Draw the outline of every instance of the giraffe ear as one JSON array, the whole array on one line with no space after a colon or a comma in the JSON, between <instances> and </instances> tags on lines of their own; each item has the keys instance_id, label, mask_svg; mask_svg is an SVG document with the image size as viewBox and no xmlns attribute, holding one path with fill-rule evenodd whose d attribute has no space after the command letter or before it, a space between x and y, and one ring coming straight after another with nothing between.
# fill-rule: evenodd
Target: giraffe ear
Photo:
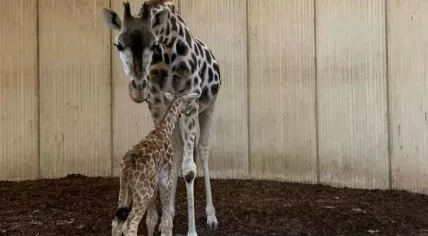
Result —
<instances>
[{"instance_id":1,"label":"giraffe ear","mask_svg":"<svg viewBox=\"0 0 428 236\"><path fill-rule=\"evenodd\" d=\"M104 8L103 10L104 20L108 26L112 29L116 30L120 30L122 25L122 21L116 12L110 9Z\"/></svg>"},{"instance_id":2,"label":"giraffe ear","mask_svg":"<svg viewBox=\"0 0 428 236\"><path fill-rule=\"evenodd\" d=\"M170 17L170 13L168 9L163 9L165 10L158 11L152 18L152 28L154 31L159 30L167 26L167 23Z\"/></svg>"},{"instance_id":3,"label":"giraffe ear","mask_svg":"<svg viewBox=\"0 0 428 236\"><path fill-rule=\"evenodd\" d=\"M172 102L174 100L174 96L170 93L169 92L165 92L164 95L167 101L168 100L170 102Z\"/></svg>"},{"instance_id":4,"label":"giraffe ear","mask_svg":"<svg viewBox=\"0 0 428 236\"><path fill-rule=\"evenodd\" d=\"M198 97L199 94L197 93L191 93L183 96L183 100L186 102L190 102L194 100Z\"/></svg>"}]
</instances>

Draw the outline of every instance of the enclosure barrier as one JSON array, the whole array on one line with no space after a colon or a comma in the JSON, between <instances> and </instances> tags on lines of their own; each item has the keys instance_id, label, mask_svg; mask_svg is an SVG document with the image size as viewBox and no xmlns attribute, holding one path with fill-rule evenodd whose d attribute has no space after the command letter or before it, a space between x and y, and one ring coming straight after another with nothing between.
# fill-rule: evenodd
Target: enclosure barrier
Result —
<instances>
[{"instance_id":1,"label":"enclosure barrier","mask_svg":"<svg viewBox=\"0 0 428 236\"><path fill-rule=\"evenodd\" d=\"M223 82L216 109L212 138L212 155L210 163L213 178L239 178L270 179L360 188L399 189L428 193L428 84L427 80L428 56L428 0L175 0L181 13L194 35L208 44L220 62ZM110 176L118 174L118 161L129 147L143 137L153 125L146 105L134 104L127 95L126 80L117 53L112 46L114 35L103 21L102 7L110 7L122 13L122 0L0 0L1 51L3 56L0 62L0 180L18 180L60 177L73 172L91 176ZM134 14L142 0L130 0Z\"/></svg>"}]
</instances>

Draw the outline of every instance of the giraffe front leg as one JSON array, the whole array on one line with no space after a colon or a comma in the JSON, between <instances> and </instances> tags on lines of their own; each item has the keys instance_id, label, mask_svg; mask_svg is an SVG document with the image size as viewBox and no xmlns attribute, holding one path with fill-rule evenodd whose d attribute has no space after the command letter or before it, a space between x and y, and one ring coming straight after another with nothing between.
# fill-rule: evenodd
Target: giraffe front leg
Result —
<instances>
[{"instance_id":1,"label":"giraffe front leg","mask_svg":"<svg viewBox=\"0 0 428 236\"><path fill-rule=\"evenodd\" d=\"M198 155L201 161L203 168L204 178L206 197L206 212L207 220L206 225L208 230L214 230L218 228L218 222L216 216L215 209L213 204L211 188L210 180L209 159L210 150L209 147L209 141L211 129L212 121L212 117L214 108L214 104L213 104L199 115L200 135L199 143L198 147L199 155Z\"/></svg>"},{"instance_id":2,"label":"giraffe front leg","mask_svg":"<svg viewBox=\"0 0 428 236\"><path fill-rule=\"evenodd\" d=\"M180 129L183 140L183 152L182 173L186 183L187 196L188 218L188 232L187 236L197 236L195 221L194 202L194 180L196 176L196 166L193 155L195 142L196 133L196 129L197 113L187 117L183 116L180 120Z\"/></svg>"}]
</instances>

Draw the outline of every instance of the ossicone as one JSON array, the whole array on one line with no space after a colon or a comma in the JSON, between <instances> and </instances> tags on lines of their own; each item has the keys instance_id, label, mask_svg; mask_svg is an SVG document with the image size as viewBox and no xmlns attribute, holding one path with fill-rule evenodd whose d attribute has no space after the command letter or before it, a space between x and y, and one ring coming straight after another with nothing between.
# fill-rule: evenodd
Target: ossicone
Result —
<instances>
[{"instance_id":1,"label":"ossicone","mask_svg":"<svg viewBox=\"0 0 428 236\"><path fill-rule=\"evenodd\" d=\"M128 20L132 17L131 12L130 3L128 1L124 1L126 2L123 2L124 12L124 20Z\"/></svg>"}]
</instances>

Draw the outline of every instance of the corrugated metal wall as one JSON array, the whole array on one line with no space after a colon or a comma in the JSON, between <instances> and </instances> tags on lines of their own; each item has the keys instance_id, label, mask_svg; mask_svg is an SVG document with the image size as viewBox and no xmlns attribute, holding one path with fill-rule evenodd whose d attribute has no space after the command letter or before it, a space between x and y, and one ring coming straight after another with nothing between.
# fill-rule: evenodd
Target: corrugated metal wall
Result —
<instances>
[{"instance_id":1,"label":"corrugated metal wall","mask_svg":"<svg viewBox=\"0 0 428 236\"><path fill-rule=\"evenodd\" d=\"M259 178L268 179L272 178L292 181L316 183L317 179L316 142L315 89L316 84L315 75L314 6L312 0L274 0L249 0L248 5L248 17L249 89L251 161L251 174L253 178Z\"/></svg>"},{"instance_id":2,"label":"corrugated metal wall","mask_svg":"<svg viewBox=\"0 0 428 236\"><path fill-rule=\"evenodd\" d=\"M212 157L210 161L211 171L213 177L222 178L232 177L237 178L248 177L249 173L248 168L249 164L248 151L248 90L247 61L248 54L247 47L246 0L229 0L203 1L203 3L199 0L180 0L180 7L181 14L184 20L189 26L194 36L203 40L213 51L220 64L223 83L221 88L219 97L216 103L215 115L211 147ZM198 159L198 175L202 176L203 172Z\"/></svg>"},{"instance_id":3,"label":"corrugated metal wall","mask_svg":"<svg viewBox=\"0 0 428 236\"><path fill-rule=\"evenodd\" d=\"M388 57L390 113L391 157L391 180L393 188L401 188L428 193L428 70L428 35L427 31L428 27L428 2L423 0L411 0L407 1L389 1L388 8L388 46L389 50Z\"/></svg>"},{"instance_id":4,"label":"corrugated metal wall","mask_svg":"<svg viewBox=\"0 0 428 236\"><path fill-rule=\"evenodd\" d=\"M195 36L203 40L215 53L221 65L223 84L215 113L212 141L212 156L210 164L214 178L237 178L276 179L363 188L396 188L428 193L428 110L427 95L428 34L424 33L428 27L428 3L423 0L219 0L176 0L182 15ZM112 49L111 42L116 33L110 31L103 21L102 7L110 7L122 13L122 1L110 0L2 0L0 4L2 30L0 48L4 56L0 63L0 180L15 180L58 177L71 173L106 176L117 175L118 162L126 150L145 135L153 125L146 105L134 104L127 95L126 80L116 50ZM134 13L142 0L130 0ZM203 175L199 163L198 175Z\"/></svg>"},{"instance_id":5,"label":"corrugated metal wall","mask_svg":"<svg viewBox=\"0 0 428 236\"><path fill-rule=\"evenodd\" d=\"M317 22L316 29L317 35L316 39L318 104L318 125L320 182L336 185L349 185L355 187L384 188L388 186L388 150L386 80L385 1L375 0L324 0L316 2Z\"/></svg>"},{"instance_id":6,"label":"corrugated metal wall","mask_svg":"<svg viewBox=\"0 0 428 236\"><path fill-rule=\"evenodd\" d=\"M0 25L1 29L0 40L0 51L3 55L0 64L0 179L9 179L13 180L22 179L33 179L38 177L38 108L37 97L38 93L37 86L38 78L37 74L38 70L37 33L37 10L35 1L21 0L2 0L0 3Z\"/></svg>"},{"instance_id":7,"label":"corrugated metal wall","mask_svg":"<svg viewBox=\"0 0 428 236\"><path fill-rule=\"evenodd\" d=\"M110 31L101 20L103 16L102 7L108 6L108 0L81 0L69 1L39 0L39 64L40 76L39 80L40 132L40 177L45 178L57 177L77 172L87 175L107 175L111 173L111 128L110 45L109 41Z\"/></svg>"}]
</instances>

